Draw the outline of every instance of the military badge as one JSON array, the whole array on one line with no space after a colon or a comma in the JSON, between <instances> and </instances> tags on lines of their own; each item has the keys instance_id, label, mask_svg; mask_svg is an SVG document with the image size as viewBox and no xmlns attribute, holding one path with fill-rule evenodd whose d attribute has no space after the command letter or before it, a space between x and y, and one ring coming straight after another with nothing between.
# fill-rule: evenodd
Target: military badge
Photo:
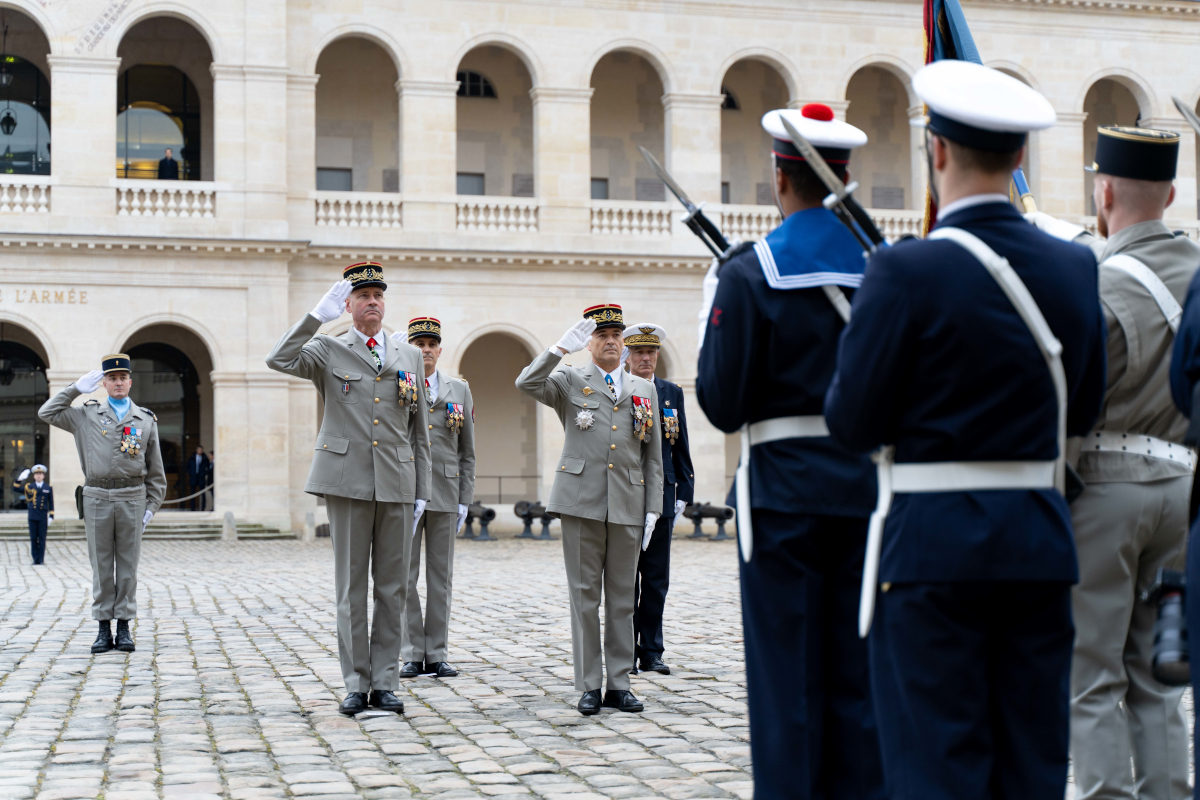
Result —
<instances>
[{"instance_id":1,"label":"military badge","mask_svg":"<svg viewBox=\"0 0 1200 800\"><path fill-rule=\"evenodd\" d=\"M418 397L418 385L416 373L402 371L398 371L398 401L400 406L412 408L417 401Z\"/></svg>"},{"instance_id":2,"label":"military badge","mask_svg":"<svg viewBox=\"0 0 1200 800\"><path fill-rule=\"evenodd\" d=\"M447 426L452 433L461 433L465 419L464 406L461 404L447 402L446 409Z\"/></svg>"},{"instance_id":3,"label":"military badge","mask_svg":"<svg viewBox=\"0 0 1200 800\"><path fill-rule=\"evenodd\" d=\"M131 458L135 458L140 454L142 429L126 426L123 429L123 435L119 445L120 452L124 453Z\"/></svg>"},{"instance_id":4,"label":"military badge","mask_svg":"<svg viewBox=\"0 0 1200 800\"><path fill-rule=\"evenodd\" d=\"M662 421L664 436L670 444L674 445L680 434L680 429L678 411L675 409L664 408Z\"/></svg>"},{"instance_id":5,"label":"military badge","mask_svg":"<svg viewBox=\"0 0 1200 800\"><path fill-rule=\"evenodd\" d=\"M592 427L594 423L594 413L590 410L585 409L578 412L575 419L575 423L580 430L586 430Z\"/></svg>"},{"instance_id":6,"label":"military badge","mask_svg":"<svg viewBox=\"0 0 1200 800\"><path fill-rule=\"evenodd\" d=\"M344 395L348 395L350 390L350 381L344 381L342 385L342 391Z\"/></svg>"},{"instance_id":7,"label":"military badge","mask_svg":"<svg viewBox=\"0 0 1200 800\"><path fill-rule=\"evenodd\" d=\"M644 441L654 421L654 412L649 398L634 395L631 399L631 412L634 418L634 428L639 440Z\"/></svg>"},{"instance_id":8,"label":"military badge","mask_svg":"<svg viewBox=\"0 0 1200 800\"><path fill-rule=\"evenodd\" d=\"M590 387L585 387L581 390L585 397L589 396L596 391Z\"/></svg>"}]
</instances>

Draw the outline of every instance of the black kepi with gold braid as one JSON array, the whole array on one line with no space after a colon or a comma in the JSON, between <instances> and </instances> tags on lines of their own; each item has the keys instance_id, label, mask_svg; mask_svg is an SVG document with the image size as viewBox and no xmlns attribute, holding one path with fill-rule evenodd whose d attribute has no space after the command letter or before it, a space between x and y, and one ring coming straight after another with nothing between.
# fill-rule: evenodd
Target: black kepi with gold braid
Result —
<instances>
[{"instance_id":1,"label":"black kepi with gold braid","mask_svg":"<svg viewBox=\"0 0 1200 800\"><path fill-rule=\"evenodd\" d=\"M120 371L131 372L131 362L130 358L127 354L119 353L104 356L102 360L102 369L104 374Z\"/></svg>"},{"instance_id":2,"label":"black kepi with gold braid","mask_svg":"<svg viewBox=\"0 0 1200 800\"><path fill-rule=\"evenodd\" d=\"M343 272L343 279L349 281L352 285L352 291L362 288L376 286L386 290L387 286L383 279L382 265L376 262L361 262L346 267Z\"/></svg>"},{"instance_id":3,"label":"black kepi with gold braid","mask_svg":"<svg viewBox=\"0 0 1200 800\"><path fill-rule=\"evenodd\" d=\"M1164 130L1119 126L1104 126L1097 128L1098 135L1095 159L1092 169L1095 173L1148 181L1169 181L1175 178L1181 138L1179 133Z\"/></svg>"},{"instance_id":4,"label":"black kepi with gold braid","mask_svg":"<svg viewBox=\"0 0 1200 800\"><path fill-rule=\"evenodd\" d=\"M409 321L408 326L408 341L421 337L430 337L436 339L439 343L441 340L441 325L438 319L431 317L418 317Z\"/></svg>"},{"instance_id":5,"label":"black kepi with gold braid","mask_svg":"<svg viewBox=\"0 0 1200 800\"><path fill-rule=\"evenodd\" d=\"M586 308L583 313L584 318L594 321L598 329L610 327L618 327L624 329L623 315L621 306L616 304L602 304Z\"/></svg>"}]
</instances>

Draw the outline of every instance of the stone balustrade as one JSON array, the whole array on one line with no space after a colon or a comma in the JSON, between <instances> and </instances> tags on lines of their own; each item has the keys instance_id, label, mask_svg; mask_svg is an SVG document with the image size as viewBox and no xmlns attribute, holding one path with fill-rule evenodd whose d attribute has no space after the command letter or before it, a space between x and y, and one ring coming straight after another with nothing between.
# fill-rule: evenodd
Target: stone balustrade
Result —
<instances>
[{"instance_id":1,"label":"stone balustrade","mask_svg":"<svg viewBox=\"0 0 1200 800\"><path fill-rule=\"evenodd\" d=\"M719 208L718 225L727 239L735 239L746 241L761 239L779 225L781 217L777 209L773 206L749 205L724 205Z\"/></svg>"},{"instance_id":2,"label":"stone balustrade","mask_svg":"<svg viewBox=\"0 0 1200 800\"><path fill-rule=\"evenodd\" d=\"M52 179L48 176L5 175L0 175L0 214L32 214L49 213Z\"/></svg>"},{"instance_id":3,"label":"stone balustrade","mask_svg":"<svg viewBox=\"0 0 1200 800\"><path fill-rule=\"evenodd\" d=\"M510 233L521 233L536 232L538 228L538 204L536 200L503 198L499 197L481 197L477 200L467 200L460 197L457 203L457 230L467 232Z\"/></svg>"},{"instance_id":4,"label":"stone balustrade","mask_svg":"<svg viewBox=\"0 0 1200 800\"><path fill-rule=\"evenodd\" d=\"M866 209L889 244L906 235L921 236L924 216L924 212L920 210L894 210Z\"/></svg>"},{"instance_id":5,"label":"stone balustrade","mask_svg":"<svg viewBox=\"0 0 1200 800\"><path fill-rule=\"evenodd\" d=\"M402 225L402 201L399 195L394 193L354 192L318 192L313 193L315 208L315 224L319 227L349 227L393 229L400 229Z\"/></svg>"},{"instance_id":6,"label":"stone balustrade","mask_svg":"<svg viewBox=\"0 0 1200 800\"><path fill-rule=\"evenodd\" d=\"M592 201L591 214L591 231L593 235L612 236L670 236L672 207L668 203L625 201L598 201Z\"/></svg>"},{"instance_id":7,"label":"stone balustrade","mask_svg":"<svg viewBox=\"0 0 1200 800\"><path fill-rule=\"evenodd\" d=\"M118 216L144 216L174 218L214 218L216 205L216 187L214 183L203 181L173 181L130 179L116 179L117 211Z\"/></svg>"}]
</instances>

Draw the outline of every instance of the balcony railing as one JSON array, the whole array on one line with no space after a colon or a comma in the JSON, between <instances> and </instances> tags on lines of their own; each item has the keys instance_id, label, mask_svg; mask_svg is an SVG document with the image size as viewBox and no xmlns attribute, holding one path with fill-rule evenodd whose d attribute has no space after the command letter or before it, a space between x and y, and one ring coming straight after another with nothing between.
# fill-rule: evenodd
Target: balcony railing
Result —
<instances>
[{"instance_id":1,"label":"balcony railing","mask_svg":"<svg viewBox=\"0 0 1200 800\"><path fill-rule=\"evenodd\" d=\"M924 212L920 210L894 210L866 209L872 217L876 225L889 243L893 243L902 236L907 234L919 237L921 235Z\"/></svg>"},{"instance_id":2,"label":"balcony railing","mask_svg":"<svg viewBox=\"0 0 1200 800\"><path fill-rule=\"evenodd\" d=\"M398 229L402 227L402 202L400 196L394 193L318 191L314 193L315 213L315 224L319 227L336 227Z\"/></svg>"},{"instance_id":3,"label":"balcony railing","mask_svg":"<svg viewBox=\"0 0 1200 800\"><path fill-rule=\"evenodd\" d=\"M0 174L0 214L28 214L49 213L52 178L44 176L7 174Z\"/></svg>"},{"instance_id":4,"label":"balcony railing","mask_svg":"<svg viewBox=\"0 0 1200 800\"><path fill-rule=\"evenodd\" d=\"M205 181L181 181L126 179L115 179L117 199L117 215L122 216L143 216L169 218L214 218L216 205L216 184Z\"/></svg>"},{"instance_id":5,"label":"balcony railing","mask_svg":"<svg viewBox=\"0 0 1200 800\"><path fill-rule=\"evenodd\" d=\"M538 228L538 204L536 200L483 197L477 200L467 200L460 197L457 203L457 230L467 232L512 233L536 232Z\"/></svg>"},{"instance_id":6,"label":"balcony railing","mask_svg":"<svg viewBox=\"0 0 1200 800\"><path fill-rule=\"evenodd\" d=\"M719 223L722 233L729 239L738 239L742 241L760 240L780 224L781 216L775 206L743 205L722 205L719 214Z\"/></svg>"},{"instance_id":7,"label":"balcony railing","mask_svg":"<svg viewBox=\"0 0 1200 800\"><path fill-rule=\"evenodd\" d=\"M593 201L591 209L591 231L593 235L612 236L670 236L672 207L667 203L628 201Z\"/></svg>"}]
</instances>

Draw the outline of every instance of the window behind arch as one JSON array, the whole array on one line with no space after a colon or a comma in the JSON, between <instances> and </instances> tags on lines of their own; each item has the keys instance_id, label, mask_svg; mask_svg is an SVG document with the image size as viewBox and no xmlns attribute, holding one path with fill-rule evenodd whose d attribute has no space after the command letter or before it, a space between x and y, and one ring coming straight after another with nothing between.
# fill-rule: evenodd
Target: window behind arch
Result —
<instances>
[{"instance_id":1,"label":"window behind arch","mask_svg":"<svg viewBox=\"0 0 1200 800\"><path fill-rule=\"evenodd\" d=\"M457 71L456 77L459 83L457 96L463 97L498 98L492 83L479 72L471 70Z\"/></svg>"},{"instance_id":2,"label":"window behind arch","mask_svg":"<svg viewBox=\"0 0 1200 800\"><path fill-rule=\"evenodd\" d=\"M50 175L50 86L38 68L30 62L17 56L6 55L2 70L10 75L9 83L0 92L0 172L7 174L27 174Z\"/></svg>"},{"instance_id":3,"label":"window behind arch","mask_svg":"<svg viewBox=\"0 0 1200 800\"><path fill-rule=\"evenodd\" d=\"M144 64L132 67L121 76L118 83L117 150L116 155L117 177L152 179L159 178L159 163L164 157L166 148L172 149L172 158L178 165L178 178L182 180L200 180L201 126L200 99L196 88L183 72L173 66Z\"/></svg>"}]
</instances>

